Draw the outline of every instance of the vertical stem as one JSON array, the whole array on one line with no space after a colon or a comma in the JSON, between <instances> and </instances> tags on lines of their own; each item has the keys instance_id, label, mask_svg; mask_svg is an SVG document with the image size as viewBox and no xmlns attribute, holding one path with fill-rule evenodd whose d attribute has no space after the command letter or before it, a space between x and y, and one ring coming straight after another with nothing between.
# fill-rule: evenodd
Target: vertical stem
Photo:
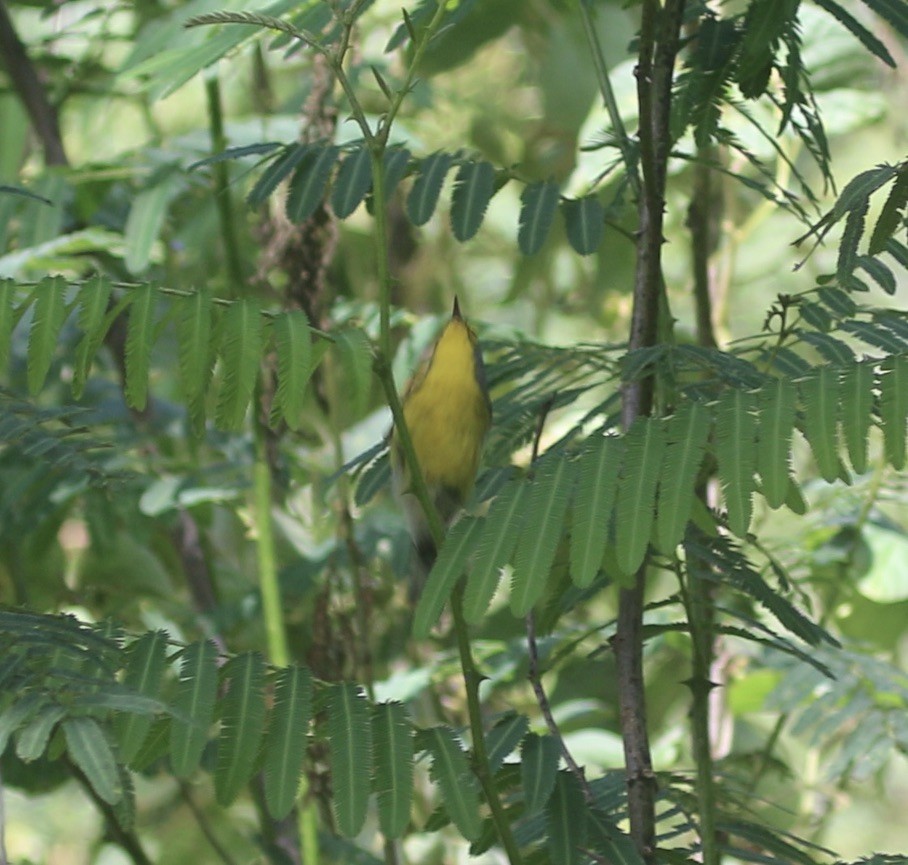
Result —
<instances>
[{"instance_id":1,"label":"vertical stem","mask_svg":"<svg viewBox=\"0 0 908 865\"><path fill-rule=\"evenodd\" d=\"M232 193L230 187L229 163L225 159L213 165L215 192L215 200L218 210L222 242L228 278L229 296L235 296L242 293L243 273L235 222ZM224 130L222 104L219 82L216 72L206 76L205 83L212 151L219 152L226 148L227 142Z\"/></svg>"},{"instance_id":2,"label":"vertical stem","mask_svg":"<svg viewBox=\"0 0 908 865\"><path fill-rule=\"evenodd\" d=\"M684 597L691 638L692 670L689 684L692 696L690 714L693 758L696 766L696 785L699 810L702 865L719 865L721 857L716 828L716 795L710 734L710 693L713 687L710 677L713 654L713 604L708 582L689 568L687 585Z\"/></svg>"},{"instance_id":3,"label":"vertical stem","mask_svg":"<svg viewBox=\"0 0 908 865\"><path fill-rule=\"evenodd\" d=\"M659 335L659 308L664 303L661 258L667 165L670 148L669 112L674 62L678 47L684 0L666 0L662 7L658 0L643 0L639 55L636 73L639 116L639 140L643 183L638 202L639 221L633 307L629 343L630 351L655 345ZM616 656L620 713L626 765L631 835L644 861L653 862L655 855L655 782L647 731L643 663L643 611L646 575L646 562L635 575L633 586L620 592L617 629L613 644ZM654 378L651 374L625 386L622 396L622 422L625 430L639 417L651 413L654 400Z\"/></svg>"},{"instance_id":4,"label":"vertical stem","mask_svg":"<svg viewBox=\"0 0 908 865\"><path fill-rule=\"evenodd\" d=\"M256 454L253 470L253 489L256 532L256 548L263 616L269 660L277 666L286 666L290 661L277 571L271 510L272 502L272 482L264 431L260 423L256 422L255 444Z\"/></svg>"}]
</instances>

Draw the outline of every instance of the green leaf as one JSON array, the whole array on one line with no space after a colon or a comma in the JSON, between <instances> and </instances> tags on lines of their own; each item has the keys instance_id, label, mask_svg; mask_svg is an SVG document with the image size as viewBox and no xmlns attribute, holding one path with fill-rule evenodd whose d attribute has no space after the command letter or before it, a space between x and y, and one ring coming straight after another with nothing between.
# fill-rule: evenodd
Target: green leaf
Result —
<instances>
[{"instance_id":1,"label":"green leaf","mask_svg":"<svg viewBox=\"0 0 908 865\"><path fill-rule=\"evenodd\" d=\"M130 273L137 275L141 273L148 267L153 247L161 232L168 205L181 189L184 182L180 176L170 171L156 184L138 193L132 202L124 231L126 251L124 262Z\"/></svg>"},{"instance_id":2,"label":"green leaf","mask_svg":"<svg viewBox=\"0 0 908 865\"><path fill-rule=\"evenodd\" d=\"M863 0L864 3L878 15L890 23L903 39L908 37L908 10L902 0Z\"/></svg>"},{"instance_id":3,"label":"green leaf","mask_svg":"<svg viewBox=\"0 0 908 865\"><path fill-rule=\"evenodd\" d=\"M154 342L155 318L154 314L157 292L154 286L146 283L133 290L133 300L130 306L127 327L125 354L125 396L128 404L139 411L144 410L147 403L148 383L151 353Z\"/></svg>"},{"instance_id":4,"label":"green leaf","mask_svg":"<svg viewBox=\"0 0 908 865\"><path fill-rule=\"evenodd\" d=\"M431 570L415 611L413 625L413 634L416 639L425 639L436 622L457 582L464 573L469 555L474 551L483 520L467 516L457 521L449 530Z\"/></svg>"},{"instance_id":5,"label":"green leaf","mask_svg":"<svg viewBox=\"0 0 908 865\"><path fill-rule=\"evenodd\" d=\"M352 214L363 200L370 188L372 182L371 169L371 157L369 149L366 145L361 145L345 157L338 172L333 188L331 198L332 209L338 218L343 219Z\"/></svg>"},{"instance_id":6,"label":"green leaf","mask_svg":"<svg viewBox=\"0 0 908 865\"><path fill-rule=\"evenodd\" d=\"M67 317L68 311L66 303L67 284L61 276L43 278L36 287L34 293L35 298L33 319L29 333L27 377L29 392L35 396L42 388L54 357L60 331Z\"/></svg>"},{"instance_id":7,"label":"green leaf","mask_svg":"<svg viewBox=\"0 0 908 865\"><path fill-rule=\"evenodd\" d=\"M758 393L757 467L762 481L763 494L771 508L778 508L785 503L790 481L789 476L791 441L796 409L796 389L787 379L778 378L762 387Z\"/></svg>"},{"instance_id":8,"label":"green leaf","mask_svg":"<svg viewBox=\"0 0 908 865\"><path fill-rule=\"evenodd\" d=\"M843 232L839 244L836 273L839 283L844 287L853 285L852 275L858 261L858 247L864 231L866 216L869 206L869 198L850 209L847 215Z\"/></svg>"},{"instance_id":9,"label":"green leaf","mask_svg":"<svg viewBox=\"0 0 908 865\"><path fill-rule=\"evenodd\" d=\"M222 716L221 729L217 745L217 764L214 775L215 788L217 800L223 806L230 804L254 773L265 723L265 708L263 691L264 677L264 660L259 652L245 652L231 659L226 668L229 684L228 691L222 702Z\"/></svg>"},{"instance_id":10,"label":"green leaf","mask_svg":"<svg viewBox=\"0 0 908 865\"><path fill-rule=\"evenodd\" d=\"M575 251L582 255L589 255L593 253L599 248L604 234L605 222L605 209L596 195L590 195L579 199L567 199L562 204L562 209L564 214L567 238Z\"/></svg>"},{"instance_id":11,"label":"green leaf","mask_svg":"<svg viewBox=\"0 0 908 865\"><path fill-rule=\"evenodd\" d=\"M306 386L313 371L313 356L311 335L307 315L301 310L294 310L277 315L273 321L273 330L277 359L277 387L272 414L272 424L279 413L283 417L291 430L298 431L302 424L302 408L306 391Z\"/></svg>"},{"instance_id":12,"label":"green leaf","mask_svg":"<svg viewBox=\"0 0 908 865\"><path fill-rule=\"evenodd\" d=\"M444 152L438 152L422 160L417 177L407 198L406 207L407 214L414 225L421 226L427 222L432 215L436 207L444 179L453 161L452 155Z\"/></svg>"},{"instance_id":13,"label":"green leaf","mask_svg":"<svg viewBox=\"0 0 908 865\"><path fill-rule=\"evenodd\" d=\"M328 730L329 758L333 788L333 806L339 830L344 836L353 837L358 834L364 823L371 786L372 754L370 715L368 702L359 687L351 684L338 684L331 687L328 705Z\"/></svg>"},{"instance_id":14,"label":"green leaf","mask_svg":"<svg viewBox=\"0 0 908 865\"><path fill-rule=\"evenodd\" d=\"M844 471L837 453L837 432L838 398L839 392L836 372L832 367L823 366L800 382L799 387L803 409L803 432L809 443L821 475L826 481L831 482L839 478Z\"/></svg>"},{"instance_id":15,"label":"green leaf","mask_svg":"<svg viewBox=\"0 0 908 865\"><path fill-rule=\"evenodd\" d=\"M17 285L12 279L0 279L0 371L4 371L8 365L12 335L12 332L22 313L24 305L16 305Z\"/></svg>"},{"instance_id":16,"label":"green leaf","mask_svg":"<svg viewBox=\"0 0 908 865\"><path fill-rule=\"evenodd\" d=\"M617 491L617 484L625 447L624 438L594 434L587 441L578 461L577 473L579 478L573 500L571 524L571 577L577 587L585 587L591 584L600 569L606 545L609 541L609 531L613 507Z\"/></svg>"},{"instance_id":17,"label":"green leaf","mask_svg":"<svg viewBox=\"0 0 908 865\"><path fill-rule=\"evenodd\" d=\"M887 199L882 208L870 238L868 249L869 255L877 255L885 251L887 242L894 235L905 218L906 207L908 207L908 161L899 166L899 172Z\"/></svg>"},{"instance_id":18,"label":"green leaf","mask_svg":"<svg viewBox=\"0 0 908 865\"><path fill-rule=\"evenodd\" d=\"M528 504L516 550L511 588L511 610L515 616L524 617L544 593L561 538L574 478L574 465L564 454L555 454L540 461L530 488Z\"/></svg>"},{"instance_id":19,"label":"green leaf","mask_svg":"<svg viewBox=\"0 0 908 865\"><path fill-rule=\"evenodd\" d=\"M641 565L646 554L654 523L656 494L665 446L665 439L661 423L658 419L641 417L634 422L625 436L625 450L618 486L615 514L616 534L616 554L617 564L626 577L633 575Z\"/></svg>"},{"instance_id":20,"label":"green leaf","mask_svg":"<svg viewBox=\"0 0 908 865\"><path fill-rule=\"evenodd\" d=\"M412 155L406 147L392 147L385 151L383 159L384 177L384 193L386 202L390 200L399 183L408 172Z\"/></svg>"},{"instance_id":21,"label":"green leaf","mask_svg":"<svg viewBox=\"0 0 908 865\"><path fill-rule=\"evenodd\" d=\"M333 168L339 154L339 148L333 145L310 145L300 162L291 181L286 203L286 213L291 222L299 224L309 219L323 201L324 193Z\"/></svg>"},{"instance_id":22,"label":"green leaf","mask_svg":"<svg viewBox=\"0 0 908 865\"><path fill-rule=\"evenodd\" d=\"M845 27L873 54L892 68L896 68L896 63L884 44L845 9L833 0L814 0L818 5L832 15Z\"/></svg>"},{"instance_id":23,"label":"green leaf","mask_svg":"<svg viewBox=\"0 0 908 865\"><path fill-rule=\"evenodd\" d=\"M906 418L908 418L908 357L903 355L886 358L880 366L879 388L880 392L880 414L884 439L884 450L887 459L894 468L899 471L904 468L906 459L905 434Z\"/></svg>"},{"instance_id":24,"label":"green leaf","mask_svg":"<svg viewBox=\"0 0 908 865\"><path fill-rule=\"evenodd\" d=\"M113 751L103 729L94 719L87 717L69 717L62 724L68 752L75 765L79 767L99 797L109 804L116 804L123 797L123 788Z\"/></svg>"},{"instance_id":25,"label":"green leaf","mask_svg":"<svg viewBox=\"0 0 908 865\"><path fill-rule=\"evenodd\" d=\"M307 733L312 710L312 677L307 668L292 665L281 670L277 676L271 720L265 742L264 777L265 798L269 814L276 820L281 820L290 812L296 799L303 767L307 744Z\"/></svg>"},{"instance_id":26,"label":"green leaf","mask_svg":"<svg viewBox=\"0 0 908 865\"><path fill-rule=\"evenodd\" d=\"M344 328L333 332L334 346L338 353L342 369L345 374L345 382L347 386L347 398L352 416L358 418L365 412L372 390L372 347L366 334L360 328Z\"/></svg>"},{"instance_id":27,"label":"green leaf","mask_svg":"<svg viewBox=\"0 0 908 865\"><path fill-rule=\"evenodd\" d=\"M414 750L412 731L405 706L396 701L375 706L372 717L372 731L374 762L374 776L373 785L376 792L380 827L386 838L401 838L408 826L413 795L413 754Z\"/></svg>"},{"instance_id":28,"label":"green leaf","mask_svg":"<svg viewBox=\"0 0 908 865\"><path fill-rule=\"evenodd\" d=\"M474 236L481 225L489 203L495 191L495 170L491 163L484 161L468 161L461 165L455 178L452 197L451 218L452 232L458 241L465 242Z\"/></svg>"},{"instance_id":29,"label":"green leaf","mask_svg":"<svg viewBox=\"0 0 908 865\"><path fill-rule=\"evenodd\" d=\"M542 809L548 801L554 787L561 752L558 743L552 736L529 733L525 739L521 751L521 780L524 794L525 812L528 817Z\"/></svg>"},{"instance_id":30,"label":"green leaf","mask_svg":"<svg viewBox=\"0 0 908 865\"><path fill-rule=\"evenodd\" d=\"M665 432L666 440L658 494L654 540L659 550L667 555L672 555L683 536L693 505L696 484L702 464L711 427L711 417L709 411L701 404L691 401L682 405L675 414L668 419Z\"/></svg>"},{"instance_id":31,"label":"green leaf","mask_svg":"<svg viewBox=\"0 0 908 865\"><path fill-rule=\"evenodd\" d=\"M48 705L41 709L25 728L18 733L16 744L16 755L25 762L35 761L44 754L51 735L58 722L66 716L66 711L63 707L56 705Z\"/></svg>"},{"instance_id":32,"label":"green leaf","mask_svg":"<svg viewBox=\"0 0 908 865\"><path fill-rule=\"evenodd\" d=\"M237 159L252 155L261 155L269 153L281 147L280 142L262 142L253 144L229 147L220 152L192 163L186 169L191 172L203 167L207 167L225 161Z\"/></svg>"},{"instance_id":33,"label":"green leaf","mask_svg":"<svg viewBox=\"0 0 908 865\"><path fill-rule=\"evenodd\" d=\"M501 579L502 569L510 561L524 516L524 506L528 496L529 484L522 478L518 478L506 486L496 497L489 510L476 546L476 556L468 577L463 609L468 622L474 624L481 622L488 612L488 607Z\"/></svg>"},{"instance_id":34,"label":"green leaf","mask_svg":"<svg viewBox=\"0 0 908 865\"><path fill-rule=\"evenodd\" d=\"M521 207L518 232L518 245L522 253L528 256L537 252L543 245L551 228L560 197L559 185L551 181L533 183L526 187L521 197Z\"/></svg>"},{"instance_id":35,"label":"green leaf","mask_svg":"<svg viewBox=\"0 0 908 865\"><path fill-rule=\"evenodd\" d=\"M582 791L577 780L571 772L561 771L557 773L553 791L546 810L547 848L553 865L575 865L581 861L581 850L587 845L587 823L585 817L586 807Z\"/></svg>"},{"instance_id":36,"label":"green leaf","mask_svg":"<svg viewBox=\"0 0 908 865\"><path fill-rule=\"evenodd\" d=\"M223 375L218 395L216 418L218 424L228 431L237 431L241 429L255 386L258 376L262 350L262 317L257 305L247 298L232 303L224 315L221 323L219 352L223 368Z\"/></svg>"},{"instance_id":37,"label":"green leaf","mask_svg":"<svg viewBox=\"0 0 908 865\"><path fill-rule=\"evenodd\" d=\"M471 771L467 757L451 728L436 726L424 732L428 750L432 756L431 778L439 785L444 808L466 840L475 841L479 837L482 827L479 811L479 798L476 780Z\"/></svg>"},{"instance_id":38,"label":"green leaf","mask_svg":"<svg viewBox=\"0 0 908 865\"><path fill-rule=\"evenodd\" d=\"M839 381L840 393L839 399L842 406L841 421L850 461L855 472L861 474L867 470L867 445L872 416L873 400L873 368L870 362L856 362L844 368Z\"/></svg>"},{"instance_id":39,"label":"green leaf","mask_svg":"<svg viewBox=\"0 0 908 865\"><path fill-rule=\"evenodd\" d=\"M179 301L179 316L177 325L179 370L184 397L191 414L200 427L204 415L205 398L208 388L213 364L212 337L212 323L213 305L211 292L206 288L200 288L189 297Z\"/></svg>"},{"instance_id":40,"label":"green leaf","mask_svg":"<svg viewBox=\"0 0 908 865\"><path fill-rule=\"evenodd\" d=\"M138 694L155 699L160 695L161 686L166 664L167 634L162 631L152 631L144 634L128 648L124 684L130 690ZM120 758L125 763L130 763L139 752L151 728L154 719L152 715L143 713L123 713L116 716L114 728L117 735Z\"/></svg>"},{"instance_id":41,"label":"green leaf","mask_svg":"<svg viewBox=\"0 0 908 865\"><path fill-rule=\"evenodd\" d=\"M725 392L720 398L716 408L715 442L718 472L726 504L729 527L737 537L746 537L752 513L752 494L754 487L754 474L756 458L755 429L753 410L755 400L752 394L739 388Z\"/></svg>"},{"instance_id":42,"label":"green leaf","mask_svg":"<svg viewBox=\"0 0 908 865\"><path fill-rule=\"evenodd\" d=\"M857 266L866 272L880 287L883 291L889 295L894 295L897 289L897 283L896 278L891 269L881 261L879 259L864 255L859 255L856 260Z\"/></svg>"},{"instance_id":43,"label":"green leaf","mask_svg":"<svg viewBox=\"0 0 908 865\"><path fill-rule=\"evenodd\" d=\"M314 145L300 143L283 148L281 152L270 164L253 187L246 200L251 208L255 208L262 204L272 193L276 188L300 163L311 151Z\"/></svg>"},{"instance_id":44,"label":"green leaf","mask_svg":"<svg viewBox=\"0 0 908 865\"><path fill-rule=\"evenodd\" d=\"M493 775L501 768L505 760L521 742L526 734L529 726L529 720L526 716L510 710L492 728L486 738L486 747L490 769Z\"/></svg>"},{"instance_id":45,"label":"green leaf","mask_svg":"<svg viewBox=\"0 0 908 865\"><path fill-rule=\"evenodd\" d=\"M188 777L197 767L208 738L208 732L212 721L218 684L217 665L217 650L212 642L206 640L190 644L184 651L180 671L180 678L174 703L175 712L171 727L170 748L171 768L178 778Z\"/></svg>"},{"instance_id":46,"label":"green leaf","mask_svg":"<svg viewBox=\"0 0 908 865\"><path fill-rule=\"evenodd\" d=\"M112 290L111 282L107 277L96 276L91 278L80 287L78 297L79 308L78 323L83 335L77 347L73 375L73 397L81 400L93 360L99 349L106 333L108 324L107 313Z\"/></svg>"}]
</instances>

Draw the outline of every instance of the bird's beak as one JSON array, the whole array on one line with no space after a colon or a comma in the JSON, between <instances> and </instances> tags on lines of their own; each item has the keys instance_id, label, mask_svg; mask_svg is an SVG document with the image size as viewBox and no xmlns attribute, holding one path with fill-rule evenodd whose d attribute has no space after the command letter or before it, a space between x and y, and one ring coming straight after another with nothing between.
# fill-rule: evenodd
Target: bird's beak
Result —
<instances>
[{"instance_id":1,"label":"bird's beak","mask_svg":"<svg viewBox=\"0 0 908 865\"><path fill-rule=\"evenodd\" d=\"M452 318L459 320L463 318L462 317L459 305L459 299L455 296L453 305Z\"/></svg>"}]
</instances>

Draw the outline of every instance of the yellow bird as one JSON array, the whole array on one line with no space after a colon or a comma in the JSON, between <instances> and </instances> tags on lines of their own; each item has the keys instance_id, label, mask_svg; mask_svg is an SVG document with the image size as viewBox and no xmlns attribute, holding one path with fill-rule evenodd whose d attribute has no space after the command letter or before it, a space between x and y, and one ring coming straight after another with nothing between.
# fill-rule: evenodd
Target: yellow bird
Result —
<instances>
[{"instance_id":1,"label":"yellow bird","mask_svg":"<svg viewBox=\"0 0 908 865\"><path fill-rule=\"evenodd\" d=\"M475 334L462 317L458 302L455 297L452 316L422 360L403 394L403 413L423 477L442 521L449 526L464 504L474 484L484 439L491 422L491 411L482 359ZM422 566L428 571L435 559L436 549L424 512L411 486L410 475L396 429L391 444L391 460L394 488L405 510L411 535Z\"/></svg>"}]
</instances>

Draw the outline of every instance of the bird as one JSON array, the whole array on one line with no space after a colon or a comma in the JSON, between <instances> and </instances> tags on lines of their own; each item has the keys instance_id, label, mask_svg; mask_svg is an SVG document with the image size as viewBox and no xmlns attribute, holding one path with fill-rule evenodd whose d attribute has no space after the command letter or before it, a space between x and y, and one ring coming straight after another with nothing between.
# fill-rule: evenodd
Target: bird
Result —
<instances>
[{"instance_id":1,"label":"bird","mask_svg":"<svg viewBox=\"0 0 908 865\"><path fill-rule=\"evenodd\" d=\"M454 522L466 502L475 482L484 440L491 425L492 413L482 358L475 333L463 318L458 300L455 296L452 314L433 345L428 349L405 389L402 398L403 414L418 464L432 500L445 527ZM411 597L418 592L419 586L431 569L437 553L435 542L423 509L414 491L398 431L392 433L390 453L394 491L404 510L420 568L411 587Z\"/></svg>"}]
</instances>

